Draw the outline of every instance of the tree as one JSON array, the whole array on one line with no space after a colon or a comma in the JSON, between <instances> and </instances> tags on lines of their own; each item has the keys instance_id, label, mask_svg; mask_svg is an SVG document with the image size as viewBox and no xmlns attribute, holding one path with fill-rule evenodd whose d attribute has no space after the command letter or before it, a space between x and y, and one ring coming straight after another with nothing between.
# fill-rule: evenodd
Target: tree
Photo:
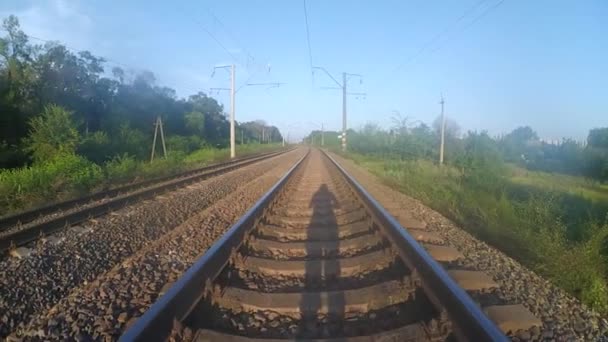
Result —
<instances>
[{"instance_id":1,"label":"tree","mask_svg":"<svg viewBox=\"0 0 608 342\"><path fill-rule=\"evenodd\" d=\"M523 126L515 129L501 139L500 148L503 154L508 161L517 162L524 165L531 160L535 160L539 151L540 142L537 133L528 126Z\"/></svg>"},{"instance_id":2,"label":"tree","mask_svg":"<svg viewBox=\"0 0 608 342\"><path fill-rule=\"evenodd\" d=\"M589 146L596 148L604 148L608 149L608 127L603 128L597 128L590 130L587 140Z\"/></svg>"},{"instance_id":3,"label":"tree","mask_svg":"<svg viewBox=\"0 0 608 342\"><path fill-rule=\"evenodd\" d=\"M197 111L193 111L185 114L186 127L190 129L192 133L196 134L200 136L204 133L205 125L205 118L203 113Z\"/></svg>"},{"instance_id":4,"label":"tree","mask_svg":"<svg viewBox=\"0 0 608 342\"><path fill-rule=\"evenodd\" d=\"M484 131L480 133L476 132L469 132L463 140L464 144L463 153L456 157L455 163L463 172L463 178L470 186L479 186L483 189L495 189L502 184L501 179L505 172L504 163L496 142Z\"/></svg>"},{"instance_id":5,"label":"tree","mask_svg":"<svg viewBox=\"0 0 608 342\"><path fill-rule=\"evenodd\" d=\"M445 122L445 133L446 137L453 138L458 138L460 135L460 129L461 131L459 124L455 121L451 119L446 117ZM433 128L437 135L439 135L441 131L441 116L438 116L433 122Z\"/></svg>"},{"instance_id":6,"label":"tree","mask_svg":"<svg viewBox=\"0 0 608 342\"><path fill-rule=\"evenodd\" d=\"M29 121L30 129L30 133L26 143L27 149L31 152L35 162L41 162L48 160L61 153L74 153L78 144L80 136L72 119L72 113L57 105L47 105L40 116L35 117Z\"/></svg>"}]
</instances>

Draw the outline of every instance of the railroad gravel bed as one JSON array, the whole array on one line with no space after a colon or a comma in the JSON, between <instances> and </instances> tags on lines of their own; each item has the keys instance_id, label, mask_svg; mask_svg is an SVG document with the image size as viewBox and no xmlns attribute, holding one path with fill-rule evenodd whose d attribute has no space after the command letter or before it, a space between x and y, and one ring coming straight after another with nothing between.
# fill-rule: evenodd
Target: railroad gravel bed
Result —
<instances>
[{"instance_id":1,"label":"railroad gravel bed","mask_svg":"<svg viewBox=\"0 0 608 342\"><path fill-rule=\"evenodd\" d=\"M168 184L194 176L195 174L188 174L190 175L180 177L178 174L167 180L162 181L140 186L130 190L121 192L114 196L101 198L96 200L91 200L85 203L63 210L56 211L49 214L40 216L31 221L21 224L21 223L5 228L0 231L0 238L31 227L43 223L50 221L58 217L66 215L85 209L99 205L116 199L125 197L135 193L141 192ZM206 167L211 167L207 170L196 173L197 175L214 171L222 167L223 165L213 164ZM137 184L137 182L130 184L126 184L122 186L129 186Z\"/></svg>"},{"instance_id":2,"label":"railroad gravel bed","mask_svg":"<svg viewBox=\"0 0 608 342\"><path fill-rule=\"evenodd\" d=\"M397 203L403 208L412 211L417 218L426 222L429 230L443 237L447 244L457 249L465 255L464 264L468 267L482 271L491 276L500 286L500 297L507 302L520 302L543 322L543 327L539 333L544 341L594 341L605 338L608 331L608 321L573 297L508 256L474 237L437 212L431 209L420 202L385 185L379 178L352 161L333 154L331 155L382 204ZM513 337L513 340L527 340L526 336Z\"/></svg>"},{"instance_id":3,"label":"railroad gravel bed","mask_svg":"<svg viewBox=\"0 0 608 342\"><path fill-rule=\"evenodd\" d=\"M30 340L64 340L68 339L87 340L114 340L131 324L199 257L265 192L304 154L300 150L258 165L243 174L248 177L224 179L222 193L228 195L214 200L208 208L187 215L188 219L161 238L147 245L129 258L124 258L109 271L99 276L95 280L73 290L48 311L38 312L27 325L19 329L12 337ZM180 206L189 206L188 201L194 201L194 198L184 198L178 202Z\"/></svg>"},{"instance_id":4,"label":"railroad gravel bed","mask_svg":"<svg viewBox=\"0 0 608 342\"><path fill-rule=\"evenodd\" d=\"M55 305L74 288L91 282L101 274L109 270L118 263L186 221L190 217L230 194L244 184L294 159L300 152L291 152L284 155L243 167L234 171L196 183L187 187L126 207L77 227L73 227L57 233L45 243L38 241L33 248L32 254L23 258L5 258L0 261L0 338L7 336L10 332L23 329L32 316L42 314Z\"/></svg>"}]
</instances>

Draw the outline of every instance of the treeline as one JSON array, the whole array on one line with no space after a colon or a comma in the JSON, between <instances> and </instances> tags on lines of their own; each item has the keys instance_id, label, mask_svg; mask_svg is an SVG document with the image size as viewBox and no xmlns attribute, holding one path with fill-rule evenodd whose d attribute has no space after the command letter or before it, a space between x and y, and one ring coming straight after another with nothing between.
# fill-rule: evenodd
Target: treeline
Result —
<instances>
[{"instance_id":1,"label":"treeline","mask_svg":"<svg viewBox=\"0 0 608 342\"><path fill-rule=\"evenodd\" d=\"M10 16L3 20L2 29L8 33L0 39L0 168L12 168L30 164L51 157L40 139L53 139L58 143L66 139L61 149L72 148L79 155L99 164L109 161L118 156L127 155L139 160L149 159L156 116L162 117L168 151L187 153L203 147L226 147L229 143L229 123L222 106L214 99L201 92L183 99L178 97L173 89L157 84L154 74L148 71L135 72L117 67L109 69L105 60L86 51L74 53L58 42L33 44L22 30L16 17ZM264 143L281 141L282 137L277 128L260 121L237 124L237 143Z\"/></svg>"},{"instance_id":2,"label":"treeline","mask_svg":"<svg viewBox=\"0 0 608 342\"><path fill-rule=\"evenodd\" d=\"M528 126L520 127L501 137L491 137L485 132L469 132L461 136L459 126L450 120L446 130L444 159L446 163L465 169L478 157L491 160L495 163L513 163L531 170L537 170L583 176L601 181L608 181L608 128L596 128L589 131L586 145L570 139L550 143L540 140L537 133ZM374 124L367 124L358 131L352 130L348 132L349 148L356 152L392 156L405 160L427 159L435 161L439 159L439 128L437 122L431 127L423 123L413 126L407 125L405 119L389 129L383 129Z\"/></svg>"}]
</instances>

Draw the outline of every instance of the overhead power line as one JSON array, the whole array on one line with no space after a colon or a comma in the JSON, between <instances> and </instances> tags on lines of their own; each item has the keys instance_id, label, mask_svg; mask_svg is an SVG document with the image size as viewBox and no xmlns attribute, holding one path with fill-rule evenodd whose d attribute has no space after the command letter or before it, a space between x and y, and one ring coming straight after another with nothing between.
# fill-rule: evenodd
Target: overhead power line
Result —
<instances>
[{"instance_id":1,"label":"overhead power line","mask_svg":"<svg viewBox=\"0 0 608 342\"><path fill-rule=\"evenodd\" d=\"M303 0L305 18L306 28L307 44L308 48L309 60L311 71L311 76L314 74L313 63L312 53L310 35L309 24L307 10L306 0Z\"/></svg>"},{"instance_id":2,"label":"overhead power line","mask_svg":"<svg viewBox=\"0 0 608 342\"><path fill-rule=\"evenodd\" d=\"M184 10L184 13L188 16L198 25L199 25L202 30L210 37L232 58L234 62L239 63L241 63L240 62L233 53L229 51L223 43L201 22L193 16L191 16L188 12Z\"/></svg>"},{"instance_id":3,"label":"overhead power line","mask_svg":"<svg viewBox=\"0 0 608 342\"><path fill-rule=\"evenodd\" d=\"M438 46L429 53L433 53L435 52L452 40L458 33L466 31L469 28L475 24L492 11L494 10L504 3L505 0L501 0L499 1L493 5L488 7L470 22L466 25L460 29L460 31L455 32L451 35L447 37L449 38L444 42L444 44Z\"/></svg>"},{"instance_id":4,"label":"overhead power line","mask_svg":"<svg viewBox=\"0 0 608 342\"><path fill-rule=\"evenodd\" d=\"M229 54L235 63L244 66L249 74L248 78L235 89L237 91L246 86L260 70L265 66L258 64L256 58L245 48L243 46L236 37L213 11L207 7L205 7L206 10L216 23L217 22L233 41L238 45L239 49L243 51L247 57L245 63L238 58L226 48L226 46L204 25L198 20L192 16L189 17L196 23L212 38L216 41L221 48L225 50L225 52ZM249 67L249 61L252 60L255 68L252 73Z\"/></svg>"},{"instance_id":5,"label":"overhead power line","mask_svg":"<svg viewBox=\"0 0 608 342\"><path fill-rule=\"evenodd\" d=\"M241 42L223 22L210 8L206 7L205 6L206 11L212 16L215 22L217 22L228 35L239 47L247 56L247 68L249 63L249 59L253 60L254 64L256 64L256 59L244 46Z\"/></svg>"},{"instance_id":6,"label":"overhead power line","mask_svg":"<svg viewBox=\"0 0 608 342\"><path fill-rule=\"evenodd\" d=\"M468 17L488 1L489 0L480 0L468 8L457 18L445 27L431 39L424 44L416 53L412 55L404 62L398 65L392 72L392 74L415 60L435 44L441 40L445 35L451 32L446 41L442 44L431 50L429 53L434 53L443 45L450 41L456 34L463 31L477 22L481 18L504 2L504 0L501 0L493 5L486 8L480 15L476 17L463 29L459 30L455 30L456 25Z\"/></svg>"}]
</instances>

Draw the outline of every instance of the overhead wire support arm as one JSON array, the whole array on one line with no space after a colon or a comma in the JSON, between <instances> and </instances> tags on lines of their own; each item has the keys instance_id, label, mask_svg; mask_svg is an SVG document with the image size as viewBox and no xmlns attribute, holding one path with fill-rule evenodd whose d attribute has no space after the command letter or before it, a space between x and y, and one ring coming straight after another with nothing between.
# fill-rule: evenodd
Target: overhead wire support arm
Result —
<instances>
[{"instance_id":1,"label":"overhead wire support arm","mask_svg":"<svg viewBox=\"0 0 608 342\"><path fill-rule=\"evenodd\" d=\"M341 88L343 88L344 85L342 84L333 77L325 68L317 66L313 66L313 70L316 69L316 70L320 70L324 72Z\"/></svg>"}]
</instances>

